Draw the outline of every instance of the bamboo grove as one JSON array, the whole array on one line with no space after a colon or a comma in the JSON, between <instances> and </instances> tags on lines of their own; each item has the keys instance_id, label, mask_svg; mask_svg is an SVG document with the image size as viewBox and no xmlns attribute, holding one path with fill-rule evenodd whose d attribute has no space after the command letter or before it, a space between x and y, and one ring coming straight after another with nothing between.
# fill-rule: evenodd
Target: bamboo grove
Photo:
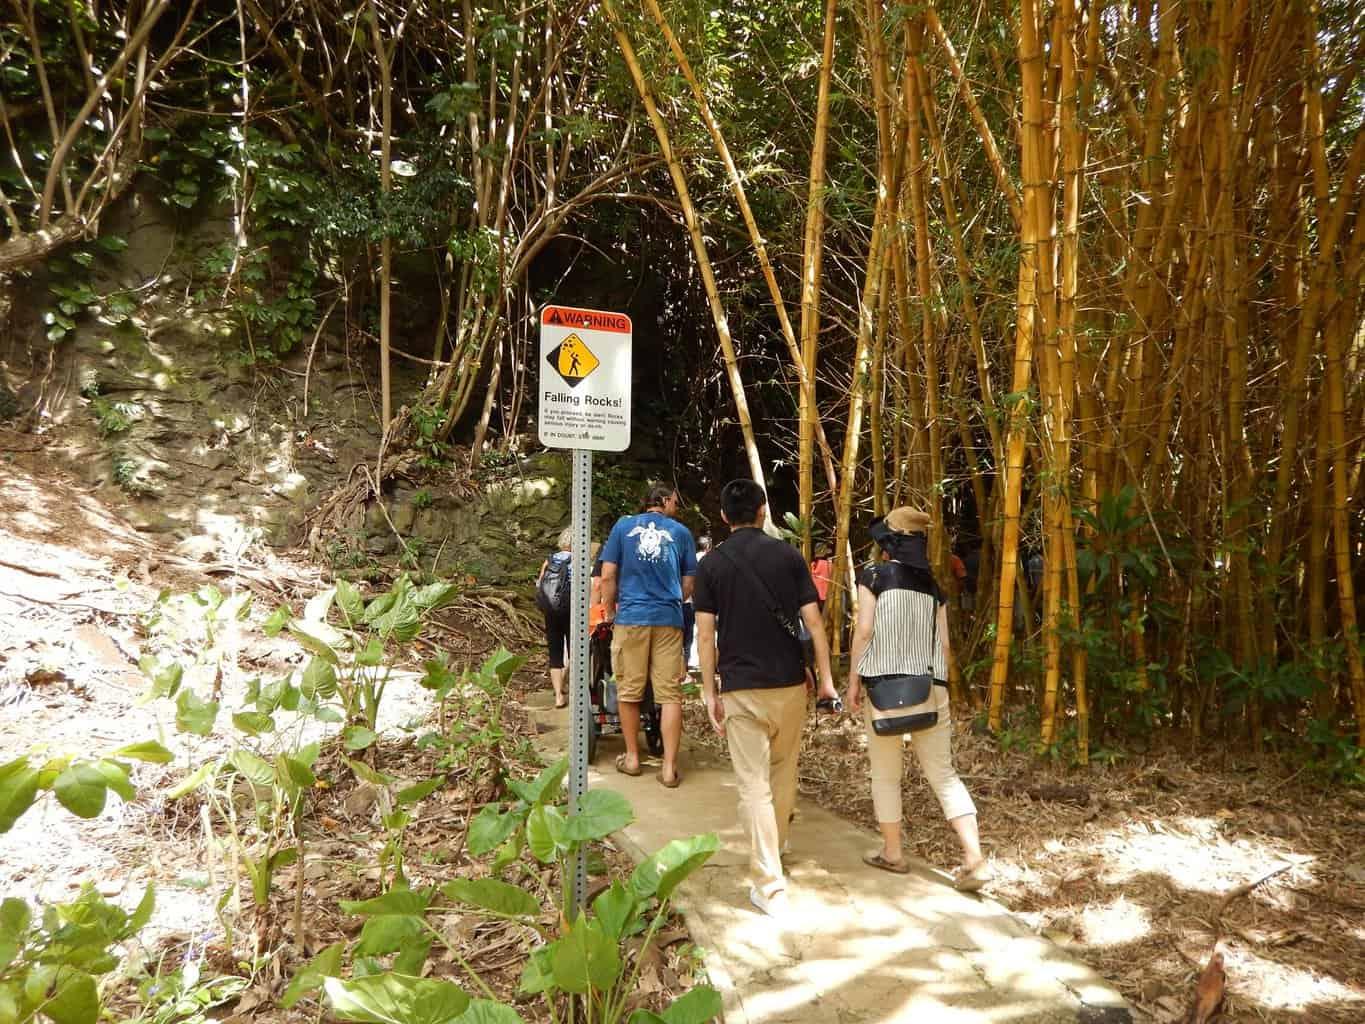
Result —
<instances>
[{"instance_id":1,"label":"bamboo grove","mask_svg":"<svg viewBox=\"0 0 1365 1024\"><path fill-rule=\"evenodd\" d=\"M47 2L12 0L4 49L25 84L3 107L8 146L0 269L14 269L89 227L124 186L128 160L149 158L141 121L177 127L196 103L236 117L244 134L221 158L239 168L234 202L252 219L252 132L290 137L334 179L381 195L367 224L306 236L320 263L319 298L390 356L418 346L394 343L394 266L426 259L439 303L426 390L380 412L391 444L469 429L476 453L493 434L509 446L527 425L528 325L544 295L531 284L536 261L562 236L624 263L644 244L674 247L676 287L694 299L690 335L718 369L708 437L765 483L790 471L803 545L831 550L836 578L827 614L841 640L868 519L899 503L923 505L939 524L931 554L950 587L952 551L980 550L974 611L954 603L954 691L999 730L1035 716L1038 744L1085 760L1131 733L1166 725L1203 737L1312 744L1357 759L1365 742L1365 678L1357 603L1365 528L1365 288L1365 12L1348 0L936 0L756 0L721 6L686 0L541 0L537 3L208 0L171 14L166 4L104 5L73 37ZM238 71L233 105L191 93L207 52Z\"/></svg>"}]
</instances>

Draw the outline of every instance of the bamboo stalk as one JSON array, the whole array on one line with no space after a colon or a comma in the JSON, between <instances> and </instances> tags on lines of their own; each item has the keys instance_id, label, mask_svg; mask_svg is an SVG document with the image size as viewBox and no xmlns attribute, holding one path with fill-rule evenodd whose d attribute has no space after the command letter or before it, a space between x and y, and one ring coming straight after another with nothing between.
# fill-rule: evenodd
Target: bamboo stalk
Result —
<instances>
[{"instance_id":1,"label":"bamboo stalk","mask_svg":"<svg viewBox=\"0 0 1365 1024\"><path fill-rule=\"evenodd\" d=\"M692 91L699 113L725 169L727 180L751 240L803 396L814 391L813 368L807 367L801 346L798 342L768 254L766 243L758 226L730 150L703 90L684 51L672 30L657 0L645 0L645 4L665 38L679 68ZM832 492L837 484L833 456L825 434L822 421L816 416L813 420L815 435L820 447L829 486ZM827 83L825 101L828 106Z\"/></svg>"},{"instance_id":2,"label":"bamboo stalk","mask_svg":"<svg viewBox=\"0 0 1365 1024\"><path fill-rule=\"evenodd\" d=\"M634 48L612 0L604 0L603 5L639 96L652 124L679 200L719 340L752 477L766 492L766 479L758 449L749 408L725 309L722 303L706 244L683 170L672 145L669 133L641 67Z\"/></svg>"},{"instance_id":3,"label":"bamboo stalk","mask_svg":"<svg viewBox=\"0 0 1365 1024\"><path fill-rule=\"evenodd\" d=\"M990 685L989 724L997 732L1002 726L1013 629L1013 615L1017 577L1023 469L1029 417L1027 412L1035 335L1039 317L1038 298L1039 261L1044 248L1039 193L1043 189L1041 160L1042 110L1042 54L1038 38L1036 0L1021 0L1018 36L1018 50L1023 84L1022 165L1026 201L1022 204L1015 351L1004 485L1004 521L1000 560L998 613Z\"/></svg>"}]
</instances>

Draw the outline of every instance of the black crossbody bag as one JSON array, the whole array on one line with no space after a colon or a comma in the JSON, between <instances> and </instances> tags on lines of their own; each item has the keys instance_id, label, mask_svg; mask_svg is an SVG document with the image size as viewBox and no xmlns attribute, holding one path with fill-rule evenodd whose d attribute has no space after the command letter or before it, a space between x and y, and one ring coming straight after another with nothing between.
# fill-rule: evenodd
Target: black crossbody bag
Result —
<instances>
[{"instance_id":1,"label":"black crossbody bag","mask_svg":"<svg viewBox=\"0 0 1365 1024\"><path fill-rule=\"evenodd\" d=\"M765 581L748 565L726 550L724 544L713 549L712 555L725 554L728 562L739 570L762 596L770 613L785 633L789 635L798 646L805 666L813 671L816 667L813 638L799 614L794 620L783 610Z\"/></svg>"}]
</instances>

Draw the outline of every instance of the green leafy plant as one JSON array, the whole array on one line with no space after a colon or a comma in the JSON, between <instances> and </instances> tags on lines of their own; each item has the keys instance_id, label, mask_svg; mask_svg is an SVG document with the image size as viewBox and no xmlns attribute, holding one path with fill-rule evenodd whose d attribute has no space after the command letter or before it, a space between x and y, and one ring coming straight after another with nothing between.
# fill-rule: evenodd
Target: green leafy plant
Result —
<instances>
[{"instance_id":1,"label":"green leafy plant","mask_svg":"<svg viewBox=\"0 0 1365 1024\"><path fill-rule=\"evenodd\" d=\"M343 903L342 910L366 918L355 944L335 943L295 976L283 1002L287 1008L321 988L335 1017L374 1024L389 1021L524 1021L518 1010L500 1001L443 930L430 920L452 912L473 913L526 928L540 939L522 973L521 994L539 999L550 1021L588 1021L612 1024L705 1024L721 1011L719 995L704 985L684 995L660 1014L639 1008L627 1017L626 1005L635 990L642 961L629 962L627 942L640 935L646 949L666 917L675 889L719 848L715 834L673 841L637 867L628 879L616 879L582 913L563 903L547 926L541 901L534 893L495 877L460 878L438 888L396 889L371 900ZM634 813L621 795L596 789L582 795L573 813L556 801L567 772L567 760L560 760L531 781L510 784L517 799L507 807L489 806L471 822L468 841L471 854L495 854L490 868L496 877L527 852L537 864L559 866L561 879L576 853L631 822ZM428 957L435 944L442 944L469 977L483 998L473 997L453 981L425 975ZM391 969L381 969L375 958L396 953ZM342 971L348 952L352 966L349 977Z\"/></svg>"},{"instance_id":2,"label":"green leafy plant","mask_svg":"<svg viewBox=\"0 0 1365 1024\"><path fill-rule=\"evenodd\" d=\"M140 931L150 919L156 900L151 885L131 913L106 902L88 882L74 901L35 908L22 899L10 897L0 902L0 1019L22 1024L42 1018L56 1024L95 1024L102 1012L98 979L114 970L121 963L117 948ZM165 763L173 757L162 744L148 741L127 745L99 759L55 758L36 769L26 754L0 767L0 833L8 832L44 791L50 791L61 805L79 817L92 818L101 813L111 790L125 800L133 799L128 760Z\"/></svg>"}]
</instances>

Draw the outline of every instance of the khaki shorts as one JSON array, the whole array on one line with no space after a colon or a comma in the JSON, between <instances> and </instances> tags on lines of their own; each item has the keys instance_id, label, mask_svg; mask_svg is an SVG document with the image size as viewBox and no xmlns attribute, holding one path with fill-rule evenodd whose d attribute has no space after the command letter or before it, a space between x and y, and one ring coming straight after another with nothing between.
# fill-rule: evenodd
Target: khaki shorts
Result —
<instances>
[{"instance_id":1,"label":"khaki shorts","mask_svg":"<svg viewBox=\"0 0 1365 1024\"><path fill-rule=\"evenodd\" d=\"M669 626L629 626L615 625L613 634L611 654L613 671L617 682L619 700L637 704L643 700L647 682L652 683L654 702L661 704L682 702L681 682L685 672L681 628Z\"/></svg>"}]
</instances>

